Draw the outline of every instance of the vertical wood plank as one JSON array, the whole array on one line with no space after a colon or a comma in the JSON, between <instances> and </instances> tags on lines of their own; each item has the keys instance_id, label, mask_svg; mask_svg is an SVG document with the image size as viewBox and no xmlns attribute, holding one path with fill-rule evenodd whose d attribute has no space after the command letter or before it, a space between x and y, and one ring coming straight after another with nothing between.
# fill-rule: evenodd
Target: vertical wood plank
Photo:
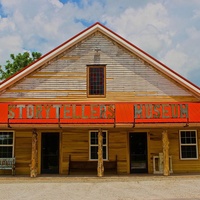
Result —
<instances>
[{"instance_id":1,"label":"vertical wood plank","mask_svg":"<svg viewBox=\"0 0 200 200\"><path fill-rule=\"evenodd\" d=\"M126 150L127 154L126 152L127 167L127 173L130 174L130 145L129 132L127 132L127 133L126 137L127 135L126 140L126 146L127 146Z\"/></svg>"},{"instance_id":2,"label":"vertical wood plank","mask_svg":"<svg viewBox=\"0 0 200 200\"><path fill-rule=\"evenodd\" d=\"M148 164L148 174L151 170L151 164L150 166L151 160L151 153L149 149L151 148L149 148L150 146L150 134L151 133L147 132L147 154L148 158L147 156Z\"/></svg>"},{"instance_id":3,"label":"vertical wood plank","mask_svg":"<svg viewBox=\"0 0 200 200\"><path fill-rule=\"evenodd\" d=\"M32 152L31 161L30 176L31 177L33 178L37 176L37 163L38 159L37 154L38 153L37 150L38 139L37 136L38 135L36 129L33 129L32 136Z\"/></svg>"},{"instance_id":4,"label":"vertical wood plank","mask_svg":"<svg viewBox=\"0 0 200 200\"><path fill-rule=\"evenodd\" d=\"M164 176L168 176L169 174L169 143L168 134L167 130L166 130L162 132L162 136L163 152L163 165L164 163L163 170L163 174Z\"/></svg>"},{"instance_id":5,"label":"vertical wood plank","mask_svg":"<svg viewBox=\"0 0 200 200\"><path fill-rule=\"evenodd\" d=\"M37 174L41 174L41 151L42 153L41 145L41 141L42 143L41 139L42 141L41 132L36 132L39 133L37 135L37 139L38 143L37 141L38 145L37 143L37 149L38 153L37 155L38 161L38 163L37 168L38 166L37 170Z\"/></svg>"},{"instance_id":6,"label":"vertical wood plank","mask_svg":"<svg viewBox=\"0 0 200 200\"><path fill-rule=\"evenodd\" d=\"M62 147L63 139L63 132L61 128L61 132L59 134L59 173L60 175L63 169L63 161L62 163L63 159L63 151Z\"/></svg>"},{"instance_id":7,"label":"vertical wood plank","mask_svg":"<svg viewBox=\"0 0 200 200\"><path fill-rule=\"evenodd\" d=\"M98 132L98 160L97 175L98 177L102 177L104 174L103 158L103 138L102 129L100 128Z\"/></svg>"}]
</instances>

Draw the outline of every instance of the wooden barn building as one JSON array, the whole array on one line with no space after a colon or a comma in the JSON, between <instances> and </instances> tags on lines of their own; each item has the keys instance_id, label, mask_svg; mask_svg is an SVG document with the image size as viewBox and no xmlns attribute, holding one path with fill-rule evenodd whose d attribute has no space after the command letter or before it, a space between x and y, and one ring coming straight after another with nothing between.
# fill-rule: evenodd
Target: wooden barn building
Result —
<instances>
[{"instance_id":1,"label":"wooden barn building","mask_svg":"<svg viewBox=\"0 0 200 200\"><path fill-rule=\"evenodd\" d=\"M18 175L29 175L33 177L43 174L58 174L62 175L95 173L99 176L106 174L120 174L143 173L168 175L172 173L200 173L200 88L195 85L111 30L99 23L95 24L78 34L40 58L36 61L0 84L0 174L10 174L9 169Z\"/></svg>"}]
</instances>

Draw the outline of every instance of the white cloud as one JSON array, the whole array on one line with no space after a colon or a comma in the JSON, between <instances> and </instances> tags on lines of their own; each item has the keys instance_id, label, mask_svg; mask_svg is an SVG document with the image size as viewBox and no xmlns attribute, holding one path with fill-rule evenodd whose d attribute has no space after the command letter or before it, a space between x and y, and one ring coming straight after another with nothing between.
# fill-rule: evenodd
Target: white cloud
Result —
<instances>
[{"instance_id":1,"label":"white cloud","mask_svg":"<svg viewBox=\"0 0 200 200\"><path fill-rule=\"evenodd\" d=\"M200 12L200 0L173 0L173 4L166 0L133 0L135 1L127 0L114 0L116 1L106 0L97 1L89 0L75 1L71 0L64 4L57 0L36 0L32 1L22 0L0 0L0 64L5 63L11 53L17 53L21 52L25 49L31 51L37 51L46 53L95 22L99 21L103 23L118 34L124 37L128 40L167 65L174 70L189 78L193 81L192 72L199 70L200 59L199 56L200 49L199 45L200 41L200 28L199 24ZM200 85L200 80L194 78L195 83ZM1 11L3 11L3 15L1 17Z\"/></svg>"},{"instance_id":2,"label":"white cloud","mask_svg":"<svg viewBox=\"0 0 200 200\"><path fill-rule=\"evenodd\" d=\"M22 45L23 41L22 40L19 36L9 35L8 36L0 37L0 47L1 45L0 52L0 60L5 62L7 60L11 57L8 56L12 53L16 54L23 51ZM1 62L0 64L1 66Z\"/></svg>"},{"instance_id":3,"label":"white cloud","mask_svg":"<svg viewBox=\"0 0 200 200\"><path fill-rule=\"evenodd\" d=\"M174 70L187 78L191 79L191 71L200 70L198 55L200 51L200 46L197 44L200 43L200 28L199 23L194 17L194 11L199 9L195 1L188 2L184 1L179 2L179 0L174 0L174 6L167 1L157 1L157 3L149 3L139 8L128 8L122 12L117 16L112 16L106 13L103 17L106 24L118 33L148 53L164 63ZM200 85L200 81L198 81L198 85Z\"/></svg>"},{"instance_id":4,"label":"white cloud","mask_svg":"<svg viewBox=\"0 0 200 200\"><path fill-rule=\"evenodd\" d=\"M51 3L58 8L62 8L63 6L63 4L58 0L49 0L50 4Z\"/></svg>"},{"instance_id":5,"label":"white cloud","mask_svg":"<svg viewBox=\"0 0 200 200\"><path fill-rule=\"evenodd\" d=\"M166 64L166 65L170 65L172 69L175 69L176 71L184 76L186 76L189 70L189 69L184 67L184 69L183 66L185 66L188 62L188 56L186 54L175 49L172 49L167 52L165 56L162 60L162 62Z\"/></svg>"},{"instance_id":6,"label":"white cloud","mask_svg":"<svg viewBox=\"0 0 200 200\"><path fill-rule=\"evenodd\" d=\"M0 18L0 29L1 31L0 36L3 40L0 40L0 45L4 50L0 52L0 63L5 63L5 61L9 59L9 55L16 52L13 51L16 49L20 50L24 49L28 49L44 53L46 53L74 35L85 28L81 23L75 23L75 13L78 12L76 4L70 3L64 5L57 0L34 0L34 4L26 0L17 0L19 1L11 0L2 0L1 3L3 7L4 11L9 16ZM13 46L17 47L19 48L10 48L10 45L8 45L3 42L6 36L9 36L13 38L12 40ZM15 42L14 37L16 40Z\"/></svg>"},{"instance_id":7,"label":"white cloud","mask_svg":"<svg viewBox=\"0 0 200 200\"><path fill-rule=\"evenodd\" d=\"M8 31L14 31L15 29L15 24L11 21L6 18L0 18L0 31L2 36L3 34L4 33Z\"/></svg>"},{"instance_id":8,"label":"white cloud","mask_svg":"<svg viewBox=\"0 0 200 200\"><path fill-rule=\"evenodd\" d=\"M104 15L104 20L108 26L112 27L115 31L134 43L136 45L143 49L151 54L155 55L162 50L163 46L168 46L172 43L170 38L172 34L168 28L169 24L168 14L166 9L163 5L159 3L157 4L153 4L149 3L143 8L136 9L132 8L128 8L117 17L113 17L108 15Z\"/></svg>"}]
</instances>

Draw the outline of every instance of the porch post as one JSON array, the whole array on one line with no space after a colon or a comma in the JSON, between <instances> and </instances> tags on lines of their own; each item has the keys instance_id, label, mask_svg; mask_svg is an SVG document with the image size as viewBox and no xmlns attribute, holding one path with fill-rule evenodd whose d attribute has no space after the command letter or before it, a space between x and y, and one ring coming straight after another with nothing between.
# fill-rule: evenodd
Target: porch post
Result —
<instances>
[{"instance_id":1,"label":"porch post","mask_svg":"<svg viewBox=\"0 0 200 200\"><path fill-rule=\"evenodd\" d=\"M104 174L103 158L103 136L101 128L100 128L98 132L98 162L97 171L97 175L98 177L102 177Z\"/></svg>"},{"instance_id":2,"label":"porch post","mask_svg":"<svg viewBox=\"0 0 200 200\"><path fill-rule=\"evenodd\" d=\"M33 129L32 136L32 153L31 160L30 173L30 177L34 178L35 177L37 176L37 169L38 153L37 148L38 144L38 140L37 136L38 136L36 129Z\"/></svg>"},{"instance_id":3,"label":"porch post","mask_svg":"<svg viewBox=\"0 0 200 200\"><path fill-rule=\"evenodd\" d=\"M164 176L168 176L170 174L169 171L169 143L168 134L167 130L166 130L162 132L162 136L163 152L163 166L164 164L163 169L163 174Z\"/></svg>"}]
</instances>

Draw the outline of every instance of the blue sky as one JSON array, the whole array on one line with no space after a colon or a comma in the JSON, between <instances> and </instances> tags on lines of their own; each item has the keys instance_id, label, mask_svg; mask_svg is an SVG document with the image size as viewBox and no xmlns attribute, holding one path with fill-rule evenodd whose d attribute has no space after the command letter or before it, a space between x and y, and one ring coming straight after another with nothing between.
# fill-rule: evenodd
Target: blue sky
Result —
<instances>
[{"instance_id":1,"label":"blue sky","mask_svg":"<svg viewBox=\"0 0 200 200\"><path fill-rule=\"evenodd\" d=\"M44 54L51 50L65 41L94 23L98 21L139 47L183 76L200 87L200 22L200 0L75 0L34 0L30 2L29 0L0 0L0 65L4 66L6 61L11 53L15 54L25 51L37 51Z\"/></svg>"}]
</instances>

